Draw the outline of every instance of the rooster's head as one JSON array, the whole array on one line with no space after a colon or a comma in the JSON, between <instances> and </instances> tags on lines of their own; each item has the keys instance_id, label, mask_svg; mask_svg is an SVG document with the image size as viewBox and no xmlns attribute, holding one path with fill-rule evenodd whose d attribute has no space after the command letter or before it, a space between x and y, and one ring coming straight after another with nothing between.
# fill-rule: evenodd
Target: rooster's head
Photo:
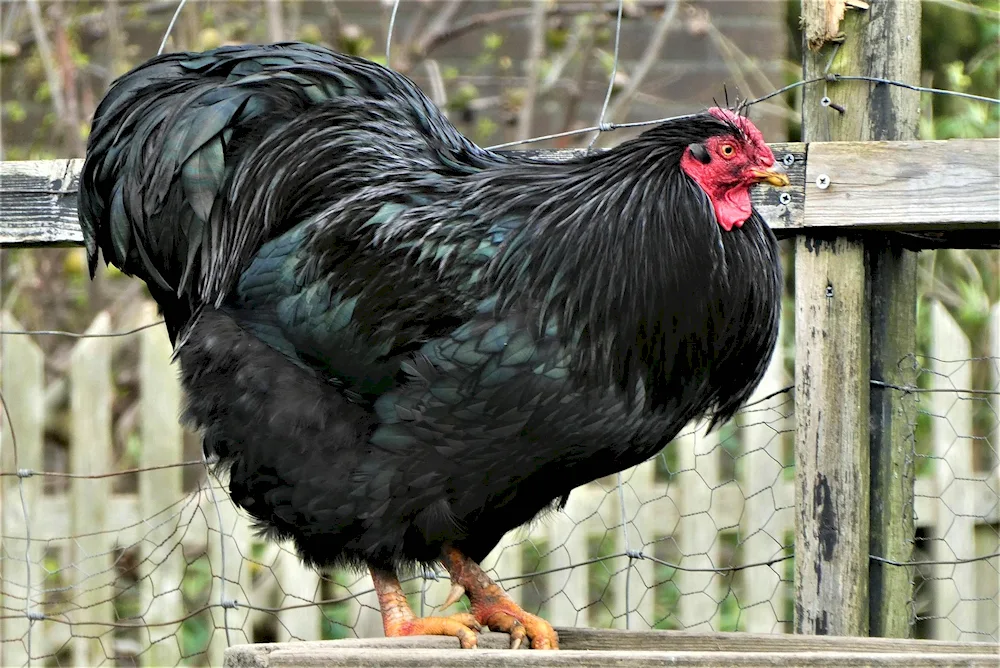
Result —
<instances>
[{"instance_id":1,"label":"rooster's head","mask_svg":"<svg viewBox=\"0 0 1000 668\"><path fill-rule=\"evenodd\" d=\"M718 133L687 147L681 159L681 168L709 197L719 224L727 231L741 227L751 214L750 187L763 181L775 186L787 186L790 182L782 167L777 165L773 154L758 128L747 118L729 110L713 107L708 113L722 122Z\"/></svg>"}]
</instances>

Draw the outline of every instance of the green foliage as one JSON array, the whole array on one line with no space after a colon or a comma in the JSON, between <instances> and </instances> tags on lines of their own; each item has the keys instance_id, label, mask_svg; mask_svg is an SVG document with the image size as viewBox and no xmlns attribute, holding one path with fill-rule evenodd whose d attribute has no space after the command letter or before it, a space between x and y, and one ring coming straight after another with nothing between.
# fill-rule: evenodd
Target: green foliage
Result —
<instances>
[{"instance_id":1,"label":"green foliage","mask_svg":"<svg viewBox=\"0 0 1000 668\"><path fill-rule=\"evenodd\" d=\"M27 113L23 105L18 100L9 100L3 103L2 112L5 120L16 123L21 123L26 119Z\"/></svg>"},{"instance_id":2,"label":"green foliage","mask_svg":"<svg viewBox=\"0 0 1000 668\"><path fill-rule=\"evenodd\" d=\"M999 0L968 0L968 5L974 9L986 10L981 12L961 10L952 5L924 1L922 8L921 43L924 83L939 88L995 97L1000 87L1000 23L997 19L1000 4ZM926 138L945 139L955 137L997 137L1000 120L999 106L972 102L958 98L938 95L931 100L933 120L925 118L928 124L921 129L934 133Z\"/></svg>"}]
</instances>

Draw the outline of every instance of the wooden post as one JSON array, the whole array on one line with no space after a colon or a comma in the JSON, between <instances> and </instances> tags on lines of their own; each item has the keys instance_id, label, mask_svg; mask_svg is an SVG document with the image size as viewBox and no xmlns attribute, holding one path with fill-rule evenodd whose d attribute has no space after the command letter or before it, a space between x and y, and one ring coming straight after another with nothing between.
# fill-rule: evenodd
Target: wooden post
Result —
<instances>
[{"instance_id":1,"label":"wooden post","mask_svg":"<svg viewBox=\"0 0 1000 668\"><path fill-rule=\"evenodd\" d=\"M915 395L877 385L870 388L870 554L901 562L911 561L913 540L914 465L913 459L916 410ZM910 356L916 352L917 253L902 248L889 237L888 242L867 244L870 287L871 379L905 387L916 383L916 373ZM920 32L921 2L873 2L863 41L865 53L872 55L866 62L866 75L888 78L911 84L920 84ZM910 634L912 585L910 569L873 561L869 562L869 594L870 636L906 637ZM866 104L868 125L860 139L905 141L917 139L920 104L918 96L899 88L881 85L856 87L867 94Z\"/></svg>"},{"instance_id":2,"label":"wooden post","mask_svg":"<svg viewBox=\"0 0 1000 668\"><path fill-rule=\"evenodd\" d=\"M796 430L795 633L864 636L868 633L869 467L869 427L870 338L864 243L855 237L804 235L797 237L795 259L796 356L795 365ZM861 139L867 125L866 85L855 82L837 86L820 84L807 87L803 96L803 139L808 142ZM843 44L827 44L815 52L803 40L803 67L805 79L823 75L828 70L845 74L860 74L877 47L865 42L871 18L864 12L849 10L841 26L845 36ZM827 0L802 0L803 21L812 21L832 10ZM806 193L840 186L829 181L829 174L816 174L807 161ZM842 112L820 103L827 93L846 111ZM804 36L814 27L804 24Z\"/></svg>"},{"instance_id":3,"label":"wooden post","mask_svg":"<svg viewBox=\"0 0 1000 668\"><path fill-rule=\"evenodd\" d=\"M910 575L905 568L869 563L869 553L905 562L911 553L913 478L906 465L914 414L913 399L883 387L869 390L870 378L897 385L913 382L901 360L915 349L916 263L914 254L887 242L869 246L845 237L827 239L805 236L798 239L796 264L797 344L796 372L798 428L796 442L799 520L796 541L796 631L817 633L904 636L909 630ZM840 26L843 41L813 50L805 44L804 77L810 78L831 73L880 77L918 83L920 3L876 2L867 11L848 9ZM805 141L913 140L917 130L918 99L890 86L854 82L830 83L807 88L803 102L803 128ZM805 192L833 191L842 186L817 164L808 166ZM803 0L803 16L817 21L836 4L822 0ZM806 26L806 34L816 34L815 26Z\"/></svg>"}]
</instances>

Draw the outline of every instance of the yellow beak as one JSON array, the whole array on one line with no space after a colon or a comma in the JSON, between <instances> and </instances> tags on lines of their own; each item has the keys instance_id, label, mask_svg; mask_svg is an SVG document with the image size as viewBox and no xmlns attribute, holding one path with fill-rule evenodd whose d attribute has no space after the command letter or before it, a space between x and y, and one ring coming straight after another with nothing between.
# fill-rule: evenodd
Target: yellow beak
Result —
<instances>
[{"instance_id":1,"label":"yellow beak","mask_svg":"<svg viewBox=\"0 0 1000 668\"><path fill-rule=\"evenodd\" d=\"M790 181L783 167L779 165L764 170L758 169L753 170L754 177L760 182L765 182L776 187L784 187L790 185Z\"/></svg>"}]
</instances>

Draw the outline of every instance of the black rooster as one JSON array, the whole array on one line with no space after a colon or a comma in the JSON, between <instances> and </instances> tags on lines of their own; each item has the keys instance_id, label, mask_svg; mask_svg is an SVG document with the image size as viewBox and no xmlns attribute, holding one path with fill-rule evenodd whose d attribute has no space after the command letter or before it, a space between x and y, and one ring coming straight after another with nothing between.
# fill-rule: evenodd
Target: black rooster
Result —
<instances>
[{"instance_id":1,"label":"black rooster","mask_svg":"<svg viewBox=\"0 0 1000 668\"><path fill-rule=\"evenodd\" d=\"M228 469L231 495L273 538L292 538L306 563L371 569L388 635L445 634L474 647L480 626L510 632L515 647L527 636L533 648L557 648L557 635L548 623L521 610L477 565L507 532L564 503L572 488L638 464L661 450L689 420L706 415L717 421L731 417L757 386L775 345L782 283L775 238L750 203L749 188L758 182L789 183L753 123L717 107L695 117L662 124L609 151L560 162L489 152L465 139L411 81L374 63L302 44L231 47L157 57L117 80L95 113L80 189L80 217L93 274L100 249L106 261L144 280L160 307L179 359L187 398L185 418L204 434L204 449ZM442 560L453 580L452 601L467 593L472 614L417 619L402 594L396 570Z\"/></svg>"}]
</instances>

